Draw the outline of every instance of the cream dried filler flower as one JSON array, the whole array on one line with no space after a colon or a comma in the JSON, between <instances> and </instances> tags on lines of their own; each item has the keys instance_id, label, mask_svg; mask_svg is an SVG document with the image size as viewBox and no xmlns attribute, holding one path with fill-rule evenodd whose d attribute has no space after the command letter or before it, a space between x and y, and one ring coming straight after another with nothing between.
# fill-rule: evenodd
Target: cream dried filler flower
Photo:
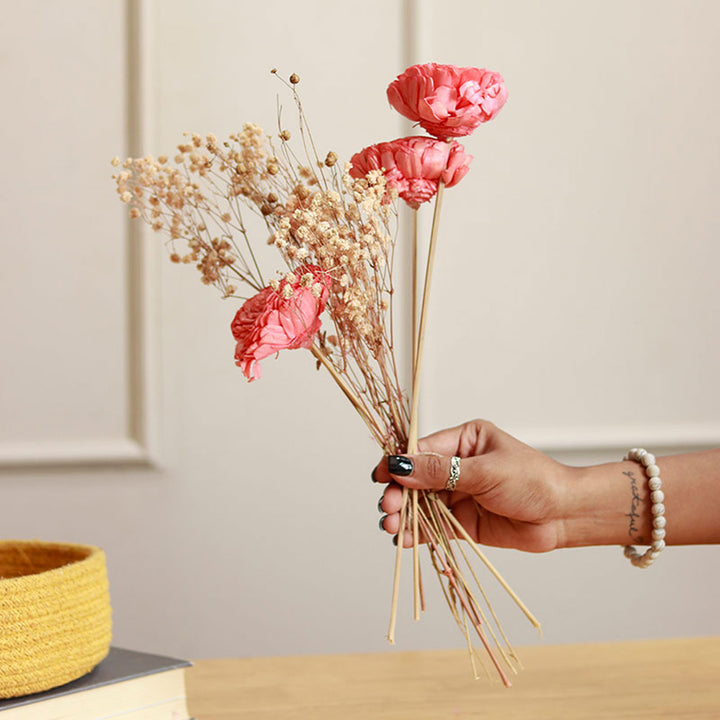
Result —
<instances>
[{"instance_id":1,"label":"cream dried filler flower","mask_svg":"<svg viewBox=\"0 0 720 720\"><path fill-rule=\"evenodd\" d=\"M428 296L443 188L455 184L466 174L471 159L457 142L443 141L449 135L469 134L478 125L477 118L489 119L486 84L467 85L488 72L432 65L412 67L392 83L387 93L395 105L409 96L423 115L433 114L430 129L439 139L415 136L369 147L354 156L352 165L341 166L334 151L318 157L297 92L299 77L293 73L286 84L297 106L305 160L300 163L291 146L291 131L282 128L275 140L251 122L222 142L213 135L186 134L171 162L166 156L112 160L119 199L129 206L130 217L140 219L165 236L171 262L195 265L203 283L217 287L223 297L242 301L232 321L236 362L249 381L260 377L260 360L286 349L307 348L345 394L385 453L416 452L419 385ZM404 490L401 527L411 527L413 539L414 616L417 620L423 606L418 547L422 538L450 609L467 642L473 671L487 656L505 684L510 685L507 671L516 672L519 664L473 568L466 547L481 560L536 626L540 626L435 493ZM435 206L422 302L413 293L413 316L412 389L406 394L400 385L393 338L393 274L398 194L415 210L434 196ZM250 214L260 220L267 241L276 248L284 266L277 277L265 279L254 250ZM402 548L398 542L388 639L394 642ZM499 74L493 74L493 116L498 112L507 94ZM488 654L478 653L471 638L477 637ZM427 99L418 96L418 85L426 89ZM453 126L451 132L443 131L443 121Z\"/></svg>"}]
</instances>

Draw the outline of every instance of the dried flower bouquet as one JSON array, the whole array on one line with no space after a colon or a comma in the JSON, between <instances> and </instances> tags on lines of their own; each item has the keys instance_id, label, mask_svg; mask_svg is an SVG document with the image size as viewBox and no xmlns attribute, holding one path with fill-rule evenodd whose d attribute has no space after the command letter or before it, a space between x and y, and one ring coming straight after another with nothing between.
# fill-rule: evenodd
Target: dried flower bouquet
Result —
<instances>
[{"instance_id":1,"label":"dried flower bouquet","mask_svg":"<svg viewBox=\"0 0 720 720\"><path fill-rule=\"evenodd\" d=\"M412 66L388 86L387 95L392 106L432 135L401 138L360 150L341 171L333 151L321 158L315 148L297 92L298 76L292 75L287 83L298 108L303 160L294 153L289 131L281 129L274 139L253 123L221 142L213 135L188 134L171 163L165 156L112 161L122 168L114 177L121 200L129 205L131 218L140 218L166 237L172 262L196 265L205 284L217 286L224 298L244 299L230 326L235 340L235 361L249 381L261 378L261 360L286 349L307 348L338 385L386 454L416 453L419 392L429 293L443 191L463 179L472 159L454 138L465 136L498 114L508 95L501 75L487 70L432 64ZM424 608L418 546L424 543L450 609L467 642L472 666L477 678L476 659L485 666L471 639L476 635L505 685L511 684L506 671L517 672L517 660L472 566L463 539L539 629L539 625L436 493L404 490L400 524L412 538L415 620ZM412 385L409 393L402 392L395 352L393 315L395 242L398 196L416 212L421 204L436 198L422 297L418 302L417 221L415 227L412 270ZM247 210L260 216L286 267L274 279L266 279L258 263L244 214ZM394 643L403 540L397 546L388 640ZM240 288L253 292L248 298Z\"/></svg>"}]
</instances>

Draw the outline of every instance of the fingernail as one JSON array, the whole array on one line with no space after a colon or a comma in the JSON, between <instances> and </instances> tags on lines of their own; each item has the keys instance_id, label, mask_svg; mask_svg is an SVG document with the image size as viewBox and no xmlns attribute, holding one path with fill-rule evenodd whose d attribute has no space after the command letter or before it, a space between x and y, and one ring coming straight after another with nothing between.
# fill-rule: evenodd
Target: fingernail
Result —
<instances>
[{"instance_id":1,"label":"fingernail","mask_svg":"<svg viewBox=\"0 0 720 720\"><path fill-rule=\"evenodd\" d=\"M379 526L380 530L384 532L385 531L384 524L384 520L386 519L387 515L383 515L380 519L379 522Z\"/></svg>"},{"instance_id":2,"label":"fingernail","mask_svg":"<svg viewBox=\"0 0 720 720\"><path fill-rule=\"evenodd\" d=\"M394 535L392 541L393 545L396 546L397 546L398 542L398 535Z\"/></svg>"},{"instance_id":3,"label":"fingernail","mask_svg":"<svg viewBox=\"0 0 720 720\"><path fill-rule=\"evenodd\" d=\"M382 508L382 504L384 499L384 495L382 496L381 496L377 504L378 513L379 512L384 512Z\"/></svg>"},{"instance_id":4,"label":"fingernail","mask_svg":"<svg viewBox=\"0 0 720 720\"><path fill-rule=\"evenodd\" d=\"M402 476L408 476L412 474L414 468L412 460L406 456L398 455L390 455L388 458L388 469L391 474Z\"/></svg>"},{"instance_id":5,"label":"fingernail","mask_svg":"<svg viewBox=\"0 0 720 720\"><path fill-rule=\"evenodd\" d=\"M377 483L378 482L375 477L375 470L376 470L375 468L371 474L371 479L373 483Z\"/></svg>"}]
</instances>

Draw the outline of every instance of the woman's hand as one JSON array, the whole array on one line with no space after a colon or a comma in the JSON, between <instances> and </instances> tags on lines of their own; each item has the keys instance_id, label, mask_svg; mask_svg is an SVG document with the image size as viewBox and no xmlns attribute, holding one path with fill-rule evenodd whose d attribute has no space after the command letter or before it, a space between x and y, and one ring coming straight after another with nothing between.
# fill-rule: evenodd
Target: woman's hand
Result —
<instances>
[{"instance_id":1,"label":"woman's hand","mask_svg":"<svg viewBox=\"0 0 720 720\"><path fill-rule=\"evenodd\" d=\"M545 552L564 545L564 525L560 515L567 479L573 470L557 462L517 440L486 421L475 420L456 427L438 432L419 441L419 453L415 455L385 457L374 470L373 478L376 482L389 483L378 506L386 514L381 520L381 528L394 535L399 531L403 486L412 489L434 490L475 541L485 545L513 548L534 552ZM459 478L454 492L444 490L449 477L451 456L461 457ZM411 532L406 531L402 540L405 547L412 545Z\"/></svg>"},{"instance_id":2,"label":"woman's hand","mask_svg":"<svg viewBox=\"0 0 720 720\"><path fill-rule=\"evenodd\" d=\"M564 547L618 544L651 543L653 526L647 478L642 466L629 460L577 468L563 465L520 442L488 422L477 420L428 436L419 442L419 453L412 456L391 456L382 460L372 473L375 481L389 484L378 506L385 514L380 526L391 535L399 532L403 487L436 491L471 537L480 544L538 552ZM665 538L667 545L720 543L720 449L656 458L660 469L668 525ZM445 491L450 473L450 457L460 456L460 474L454 492ZM403 532L403 547L413 544L410 531Z\"/></svg>"}]
</instances>

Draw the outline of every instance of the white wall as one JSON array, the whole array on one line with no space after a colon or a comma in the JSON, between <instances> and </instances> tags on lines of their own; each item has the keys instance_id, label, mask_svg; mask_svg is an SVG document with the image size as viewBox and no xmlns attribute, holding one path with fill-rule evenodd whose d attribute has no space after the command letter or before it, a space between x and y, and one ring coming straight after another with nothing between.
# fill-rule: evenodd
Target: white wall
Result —
<instances>
[{"instance_id":1,"label":"white wall","mask_svg":"<svg viewBox=\"0 0 720 720\"><path fill-rule=\"evenodd\" d=\"M185 129L227 134L249 119L274 128L276 94L283 91L268 69L301 74L304 103L319 145L347 158L360 147L407 131L383 98L385 87L410 61L429 60L490 67L504 73L511 97L501 115L465 143L475 162L466 180L446 195L431 322L422 425L425 430L483 415L565 460L580 463L614 459L636 443L664 452L716 444L720 429L716 368L720 350L716 311L720 306L717 183L720 144L717 131L720 6L713 2L528 0L442 3L369 0L365 3L197 0L4 3L2 71L6 165L1 192L3 349L0 359L0 536L94 542L108 552L117 644L191 657L384 650L393 557L388 537L376 531L378 490L368 480L379 455L341 397L303 352L265 363L262 381L248 385L233 364L229 324L236 308L201 286L193 271L168 264L157 237L133 235L113 194L108 158L132 152L170 152ZM496 550L488 553L545 625L545 643L719 633L717 548L672 548L646 573L630 567L617 547L532 555ZM430 608L420 625L410 622L409 582L404 590L397 649L459 646L460 639L426 571ZM498 600L507 629L517 644L537 641L518 611Z\"/></svg>"}]
</instances>

